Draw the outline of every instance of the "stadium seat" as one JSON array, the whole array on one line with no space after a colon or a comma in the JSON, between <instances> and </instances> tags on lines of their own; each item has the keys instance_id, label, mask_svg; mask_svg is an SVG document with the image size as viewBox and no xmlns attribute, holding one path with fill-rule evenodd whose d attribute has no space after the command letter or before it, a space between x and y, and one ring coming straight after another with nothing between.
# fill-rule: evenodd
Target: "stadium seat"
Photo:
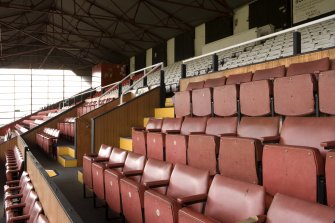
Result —
<instances>
[{"instance_id":1,"label":"stadium seat","mask_svg":"<svg viewBox=\"0 0 335 223\"><path fill-rule=\"evenodd\" d=\"M23 188L22 186L22 190L19 191L22 193L11 194L7 193L5 198L4 199L4 209L15 204L17 204L21 202L24 202L27 196L33 189L34 188L31 182L26 182Z\"/></svg>"},{"instance_id":2,"label":"stadium seat","mask_svg":"<svg viewBox=\"0 0 335 223\"><path fill-rule=\"evenodd\" d=\"M141 128L135 127L132 128L132 144L133 152L144 155L147 155L147 150L146 146L147 144L147 140L146 138L147 132L160 132L162 127L163 119L150 118L145 128Z\"/></svg>"},{"instance_id":3,"label":"stadium seat","mask_svg":"<svg viewBox=\"0 0 335 223\"><path fill-rule=\"evenodd\" d=\"M181 118L165 118L163 121L161 132L148 132L147 135L147 156L148 158L152 158L160 160L165 160L165 137L166 133L171 132L179 132L181 129L181 127L183 119Z\"/></svg>"},{"instance_id":4,"label":"stadium seat","mask_svg":"<svg viewBox=\"0 0 335 223\"><path fill-rule=\"evenodd\" d=\"M6 215L7 223L10 223L22 216L28 215L31 208L34 209L33 207L35 203L38 199L38 196L36 192L32 190L27 194L27 195L25 199L20 201L20 203L6 207L5 212L6 210ZM28 218L24 219L22 220L28 220L26 219Z\"/></svg>"},{"instance_id":5,"label":"stadium seat","mask_svg":"<svg viewBox=\"0 0 335 223\"><path fill-rule=\"evenodd\" d=\"M334 191L335 185L335 150L332 150L328 152L326 156L326 166L325 171L326 181L327 199L328 206L333 207L335 207L335 189Z\"/></svg>"},{"instance_id":6,"label":"stadium seat","mask_svg":"<svg viewBox=\"0 0 335 223\"><path fill-rule=\"evenodd\" d=\"M317 60L305 62L295 63L290 64L287 69L286 75L289 76L304 74L319 74L320 72L329 70L330 66L330 61L328 57L327 57Z\"/></svg>"},{"instance_id":7,"label":"stadium seat","mask_svg":"<svg viewBox=\"0 0 335 223\"><path fill-rule=\"evenodd\" d=\"M104 185L105 195L106 193L105 199L108 206L106 208L110 207L115 213L122 213L121 199L120 180L124 177L128 177L136 182L140 182L144 167L145 166L146 158L144 155L133 153L129 153L124 163L115 164L109 166L109 168L104 171L104 176L105 180Z\"/></svg>"},{"instance_id":8,"label":"stadium seat","mask_svg":"<svg viewBox=\"0 0 335 223\"><path fill-rule=\"evenodd\" d=\"M112 151L112 147L107 145L102 144L97 154L85 154L83 157L83 180L84 196L85 198L85 186L86 186L90 189L94 188L93 187L92 178L92 163L95 162L99 162L108 161L109 158Z\"/></svg>"},{"instance_id":9,"label":"stadium seat","mask_svg":"<svg viewBox=\"0 0 335 223\"><path fill-rule=\"evenodd\" d=\"M120 170L122 169L122 165L125 161L127 156L127 151L114 147L112 151L108 160L109 161L101 162L93 162L92 165L92 175L93 187L94 197L96 196L104 201L105 197L105 193L104 184L105 179L104 174L104 170L108 168L112 168L115 166L120 166ZM94 208L96 203L94 199Z\"/></svg>"},{"instance_id":10,"label":"stadium seat","mask_svg":"<svg viewBox=\"0 0 335 223\"><path fill-rule=\"evenodd\" d=\"M284 77L286 72L285 73L286 69L284 65L276 67L267 69L257 70L254 72L252 80L254 81L265 80L271 80L277 78Z\"/></svg>"},{"instance_id":11,"label":"stadium seat","mask_svg":"<svg viewBox=\"0 0 335 223\"><path fill-rule=\"evenodd\" d=\"M222 86L213 88L213 112L215 116L219 116L223 117L230 116L236 116L238 112L237 104L237 100L239 95L238 93L238 89L236 85L224 85L226 86Z\"/></svg>"},{"instance_id":12,"label":"stadium seat","mask_svg":"<svg viewBox=\"0 0 335 223\"><path fill-rule=\"evenodd\" d=\"M209 171L212 176L218 173L217 162L217 157L219 150L219 146L220 136L230 134L236 135L237 131L237 117L224 117L226 118L218 117L212 117L207 120L206 128L205 132L201 133L197 133L189 135L189 140L187 152L187 161L188 165Z\"/></svg>"},{"instance_id":13,"label":"stadium seat","mask_svg":"<svg viewBox=\"0 0 335 223\"><path fill-rule=\"evenodd\" d=\"M252 79L252 74L253 76L252 72L248 72L246 73L236 74L230 75L228 76L226 81L226 85L241 84L241 83L250 82Z\"/></svg>"},{"instance_id":14,"label":"stadium seat","mask_svg":"<svg viewBox=\"0 0 335 223\"><path fill-rule=\"evenodd\" d=\"M225 136L221 137L219 155L219 169L221 174L225 176L250 183L257 184L261 182L261 169L262 151L263 143L274 142L278 141L280 120L280 117L242 117L242 118L237 130L237 137L231 136Z\"/></svg>"},{"instance_id":15,"label":"stadium seat","mask_svg":"<svg viewBox=\"0 0 335 223\"><path fill-rule=\"evenodd\" d=\"M192 210L186 207L179 210L179 223L191 223L204 222L208 223L217 222L237 222L250 218L248 217L264 215L265 209L265 191L263 187L256 185L234 180L220 175L215 175L214 179L211 185L208 193L207 200L203 214Z\"/></svg>"},{"instance_id":16,"label":"stadium seat","mask_svg":"<svg viewBox=\"0 0 335 223\"><path fill-rule=\"evenodd\" d=\"M319 103L320 112L321 112L326 114L335 115L335 92L334 88L335 84L335 70L333 70L329 71L321 72L319 76L318 83Z\"/></svg>"},{"instance_id":17,"label":"stadium seat","mask_svg":"<svg viewBox=\"0 0 335 223\"><path fill-rule=\"evenodd\" d=\"M168 186L166 196L154 190L147 190L144 194L144 205L145 221L146 223L169 222L174 223L178 222L178 210L184 205L191 203L196 200L203 200L207 195L209 180L209 172L180 164L176 164L174 169L168 182L153 182L152 185ZM204 202L195 204L188 206L193 210L200 212L203 210Z\"/></svg>"},{"instance_id":18,"label":"stadium seat","mask_svg":"<svg viewBox=\"0 0 335 223\"><path fill-rule=\"evenodd\" d=\"M335 209L319 204L299 199L278 193L275 196L269 210L267 214L266 223L303 223L329 223L334 222L335 216Z\"/></svg>"},{"instance_id":19,"label":"stadium seat","mask_svg":"<svg viewBox=\"0 0 335 223\"><path fill-rule=\"evenodd\" d=\"M191 91L196 89L200 89L204 87L204 83L206 82L202 81L199 81L197 82L192 82L188 83L188 85L186 89L186 91Z\"/></svg>"},{"instance_id":20,"label":"stadium seat","mask_svg":"<svg viewBox=\"0 0 335 223\"><path fill-rule=\"evenodd\" d=\"M208 79L205 81L204 88L212 88L225 85L226 79L226 78L224 75L223 77Z\"/></svg>"},{"instance_id":21,"label":"stadium seat","mask_svg":"<svg viewBox=\"0 0 335 223\"><path fill-rule=\"evenodd\" d=\"M206 117L186 117L183 122L182 125L180 132L179 131L169 132L167 133L165 142L166 160L167 161L175 164L176 163L186 164L187 160L187 158L188 136L192 133L201 132L201 133L205 132L207 119Z\"/></svg>"},{"instance_id":22,"label":"stadium seat","mask_svg":"<svg viewBox=\"0 0 335 223\"><path fill-rule=\"evenodd\" d=\"M149 158L144 168L140 183L129 178L122 178L120 181L123 214L128 222L137 223L143 223L144 221L142 211L144 207L144 193L147 188L149 188L150 183L156 181L169 181L173 166L170 163ZM166 194L167 187L152 188L162 194Z\"/></svg>"}]
</instances>

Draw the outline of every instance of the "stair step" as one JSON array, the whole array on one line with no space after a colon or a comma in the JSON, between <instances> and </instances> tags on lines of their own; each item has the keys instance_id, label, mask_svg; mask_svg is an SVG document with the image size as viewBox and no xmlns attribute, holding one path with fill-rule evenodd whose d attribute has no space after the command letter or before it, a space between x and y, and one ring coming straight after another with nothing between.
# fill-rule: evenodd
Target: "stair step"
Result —
<instances>
[{"instance_id":1,"label":"stair step","mask_svg":"<svg viewBox=\"0 0 335 223\"><path fill-rule=\"evenodd\" d=\"M155 118L165 118L169 117L173 118L174 116L174 107L170 107L166 108L155 108Z\"/></svg>"},{"instance_id":2,"label":"stair step","mask_svg":"<svg viewBox=\"0 0 335 223\"><path fill-rule=\"evenodd\" d=\"M77 174L77 178L80 183L83 184L83 174L82 170L78 170Z\"/></svg>"},{"instance_id":3,"label":"stair step","mask_svg":"<svg viewBox=\"0 0 335 223\"><path fill-rule=\"evenodd\" d=\"M125 150L132 151L132 138L130 137L120 137L120 148Z\"/></svg>"},{"instance_id":4,"label":"stair step","mask_svg":"<svg viewBox=\"0 0 335 223\"><path fill-rule=\"evenodd\" d=\"M76 156L76 152L74 148L67 146L58 146L57 149L57 154L60 155L68 155L72 157L73 158L77 157Z\"/></svg>"},{"instance_id":5,"label":"stair step","mask_svg":"<svg viewBox=\"0 0 335 223\"><path fill-rule=\"evenodd\" d=\"M173 107L174 106L172 98L166 98L165 103L165 107Z\"/></svg>"},{"instance_id":6,"label":"stair step","mask_svg":"<svg viewBox=\"0 0 335 223\"><path fill-rule=\"evenodd\" d=\"M77 159L73 158L72 156L68 155L64 154L66 155L58 155L57 159L60 164L64 167L76 167L77 165Z\"/></svg>"}]
</instances>

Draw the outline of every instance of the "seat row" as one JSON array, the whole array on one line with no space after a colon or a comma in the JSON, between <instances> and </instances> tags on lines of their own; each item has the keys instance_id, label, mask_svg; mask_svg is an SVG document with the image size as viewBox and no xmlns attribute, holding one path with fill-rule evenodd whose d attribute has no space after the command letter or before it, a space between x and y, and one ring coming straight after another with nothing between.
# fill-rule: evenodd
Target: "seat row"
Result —
<instances>
[{"instance_id":1,"label":"seat row","mask_svg":"<svg viewBox=\"0 0 335 223\"><path fill-rule=\"evenodd\" d=\"M333 87L335 83L335 70L329 70L330 66L330 62L329 58L324 58L319 60L292 64L286 70L284 66L261 70L257 70L253 75L251 72L213 79L197 82L190 82L187 87L186 91L176 92L174 97L175 111L176 117L192 116L217 116L226 117L239 115L254 116L262 116L274 114L293 116L308 115L321 112L321 113L335 115L334 97L331 97L334 93Z\"/></svg>"},{"instance_id":2,"label":"seat row","mask_svg":"<svg viewBox=\"0 0 335 223\"><path fill-rule=\"evenodd\" d=\"M9 223L19 222L36 223L47 223L49 222L47 218L43 213L43 208L41 204L38 200L38 196L35 191L27 172L24 171L21 176L18 180L7 181L4 187L4 208L6 216L6 222Z\"/></svg>"},{"instance_id":3,"label":"seat row","mask_svg":"<svg viewBox=\"0 0 335 223\"><path fill-rule=\"evenodd\" d=\"M228 177L255 184L262 184L269 189L269 200L277 193L283 189L290 195L326 204L325 195L325 179L326 177L327 198L329 206L335 206L335 194L332 189L335 185L335 150L327 151L334 148L335 117L287 117L282 124L279 117L243 117L239 123L236 117L223 118L219 117L187 117L183 118L149 119L146 130L134 129L132 133L133 151L149 157L174 163L186 164L209 171L212 176L219 173ZM299 178L295 177L302 173L306 173ZM287 185L296 185L291 188ZM306 185L311 185L307 190Z\"/></svg>"},{"instance_id":4,"label":"seat row","mask_svg":"<svg viewBox=\"0 0 335 223\"><path fill-rule=\"evenodd\" d=\"M67 117L69 118L65 118L63 122L58 122L57 127L57 129L59 129L61 135L66 138L69 139L73 140L75 136L75 125L76 117Z\"/></svg>"},{"instance_id":5,"label":"seat row","mask_svg":"<svg viewBox=\"0 0 335 223\"><path fill-rule=\"evenodd\" d=\"M5 162L6 172L6 180L9 181L18 179L20 177L24 167L24 160L23 156L21 152L17 146L14 146L13 149L8 150L5 152L6 164Z\"/></svg>"},{"instance_id":6,"label":"seat row","mask_svg":"<svg viewBox=\"0 0 335 223\"><path fill-rule=\"evenodd\" d=\"M98 107L110 102L114 100L114 98L110 97L105 99L99 100L99 95L98 97L90 99L85 101L84 105L78 108L77 109L77 116L79 117L97 108Z\"/></svg>"},{"instance_id":7,"label":"seat row","mask_svg":"<svg viewBox=\"0 0 335 223\"><path fill-rule=\"evenodd\" d=\"M316 222L332 222L335 217L335 209L315 203L302 200L277 193L269 208L268 216L263 216L266 212L266 195L264 187L233 179L220 175L215 175L212 181L208 171L181 164L174 165L168 162L152 159L147 160L145 156L104 145L102 145L98 154L84 155L84 188L91 183L94 194L94 205L97 197L105 201L109 208L125 217L128 222L136 223L149 222L235 222L248 219L248 222L311 222L310 218ZM289 209L291 213L286 213ZM297 218L292 218L293 214ZM293 205L295 208L290 210Z\"/></svg>"},{"instance_id":8,"label":"seat row","mask_svg":"<svg viewBox=\"0 0 335 223\"><path fill-rule=\"evenodd\" d=\"M48 128L44 128L42 132L36 133L36 142L39 147L46 153L54 157L56 157L57 156L56 151L56 146L59 136L60 132L58 129Z\"/></svg>"}]
</instances>

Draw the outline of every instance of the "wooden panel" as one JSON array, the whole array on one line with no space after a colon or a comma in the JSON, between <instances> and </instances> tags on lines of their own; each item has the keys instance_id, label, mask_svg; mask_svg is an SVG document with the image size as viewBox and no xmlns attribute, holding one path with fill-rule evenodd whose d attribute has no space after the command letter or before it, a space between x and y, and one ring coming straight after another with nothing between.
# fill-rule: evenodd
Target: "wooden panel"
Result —
<instances>
[{"instance_id":1,"label":"wooden panel","mask_svg":"<svg viewBox=\"0 0 335 223\"><path fill-rule=\"evenodd\" d=\"M4 167L5 165L5 160L6 162L5 156L5 152L10 149L13 149L14 146L17 145L17 137L15 137L7 141L0 144L0 163L1 167Z\"/></svg>"},{"instance_id":2,"label":"wooden panel","mask_svg":"<svg viewBox=\"0 0 335 223\"><path fill-rule=\"evenodd\" d=\"M119 146L120 137L131 136L131 127L138 126L140 127L143 126L143 117L153 117L154 113L154 108L159 107L160 99L160 88L158 87L142 95L119 107L114 109L107 113L94 119L95 120L94 133L94 149L97 150L102 143L113 146Z\"/></svg>"},{"instance_id":3,"label":"wooden panel","mask_svg":"<svg viewBox=\"0 0 335 223\"><path fill-rule=\"evenodd\" d=\"M57 222L68 223L73 222L66 212L61 202L57 196L49 183L46 179L46 176L41 173L41 171L44 171L36 160L34 159L32 154L29 151L27 154L27 172L28 172L35 189L37 193L45 214L48 218L51 223L59 223Z\"/></svg>"},{"instance_id":4,"label":"wooden panel","mask_svg":"<svg viewBox=\"0 0 335 223\"><path fill-rule=\"evenodd\" d=\"M25 153L25 149L27 146L25 142L21 136L17 136L17 145L20 150L22 155Z\"/></svg>"},{"instance_id":5,"label":"wooden panel","mask_svg":"<svg viewBox=\"0 0 335 223\"><path fill-rule=\"evenodd\" d=\"M180 80L180 91L185 90L189 82L199 81L214 78L236 74L250 72L254 72L257 70L271 68L282 65L288 66L292 63L306 62L323 58L328 57L332 60L335 59L335 48L319 51L311 53L288 57L284 58L257 64L246 66L216 72L205 75L193 77L186 78Z\"/></svg>"},{"instance_id":6,"label":"wooden panel","mask_svg":"<svg viewBox=\"0 0 335 223\"><path fill-rule=\"evenodd\" d=\"M44 128L48 127L51 128L57 128L57 123L64 120L65 118L72 117L76 117L77 115L77 108L83 104L81 103L77 105L62 113L61 114L54 117L53 117L40 125L30 130L26 133L21 135L29 147L35 147L36 145L36 137L35 139L36 133L42 132Z\"/></svg>"},{"instance_id":7,"label":"wooden panel","mask_svg":"<svg viewBox=\"0 0 335 223\"><path fill-rule=\"evenodd\" d=\"M119 105L120 101L117 99L100 107L82 116L76 120L76 142L77 156L78 166L82 166L82 158L83 154L92 152L91 151L91 119L108 111L114 108ZM123 98L124 102L131 100L134 96L132 93L128 93L130 94L126 94Z\"/></svg>"}]
</instances>

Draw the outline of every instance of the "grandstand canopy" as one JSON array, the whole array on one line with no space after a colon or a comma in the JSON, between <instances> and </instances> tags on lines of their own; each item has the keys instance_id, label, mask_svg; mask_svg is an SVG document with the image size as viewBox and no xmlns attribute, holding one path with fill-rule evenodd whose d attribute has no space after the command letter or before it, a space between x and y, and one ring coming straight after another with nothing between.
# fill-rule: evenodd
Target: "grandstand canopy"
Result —
<instances>
[{"instance_id":1,"label":"grandstand canopy","mask_svg":"<svg viewBox=\"0 0 335 223\"><path fill-rule=\"evenodd\" d=\"M192 30L195 26L220 16L227 16L232 15L232 9L250 1L247 0L166 0L5 0L0 2L0 67L30 68L57 68L89 71L93 65L101 62L112 63L126 62L128 58L147 49L160 44L177 35Z\"/></svg>"}]
</instances>

